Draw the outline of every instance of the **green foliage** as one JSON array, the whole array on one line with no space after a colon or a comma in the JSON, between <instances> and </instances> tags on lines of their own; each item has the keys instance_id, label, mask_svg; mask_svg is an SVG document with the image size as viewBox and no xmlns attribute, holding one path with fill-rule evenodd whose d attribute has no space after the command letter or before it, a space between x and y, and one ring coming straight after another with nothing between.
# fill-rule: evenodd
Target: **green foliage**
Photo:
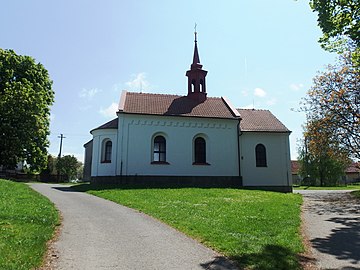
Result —
<instances>
[{"instance_id":1,"label":"green foliage","mask_svg":"<svg viewBox=\"0 0 360 270\"><path fill-rule=\"evenodd\" d=\"M78 173L79 169L82 165L74 156L70 155L67 155L57 159L56 166L57 169L59 173L65 176L66 180L70 180L75 179L78 177Z\"/></svg>"},{"instance_id":2,"label":"green foliage","mask_svg":"<svg viewBox=\"0 0 360 270\"><path fill-rule=\"evenodd\" d=\"M355 198L360 199L360 190L356 190L358 191L354 191L351 193Z\"/></svg>"},{"instance_id":3,"label":"green foliage","mask_svg":"<svg viewBox=\"0 0 360 270\"><path fill-rule=\"evenodd\" d=\"M47 162L46 167L43 171L42 169L42 173L49 175L55 175L57 173L56 168L57 159L53 156L52 155L48 155L47 158Z\"/></svg>"},{"instance_id":4,"label":"green foliage","mask_svg":"<svg viewBox=\"0 0 360 270\"><path fill-rule=\"evenodd\" d=\"M100 189L93 188L89 184L75 187L80 190L88 186L90 187L89 193L99 196L138 210L159 219L236 261L242 267L248 269L298 269L297 254L304 251L299 233L300 223L300 206L302 202L301 196L296 194L287 194L259 191L250 191L234 189L207 189L193 188L171 189Z\"/></svg>"},{"instance_id":5,"label":"green foliage","mask_svg":"<svg viewBox=\"0 0 360 270\"><path fill-rule=\"evenodd\" d=\"M54 93L52 89L52 82L49 78L47 70L39 63L35 63L34 59L28 56L17 55L14 51L0 49L0 151L0 164L9 168L14 168L19 161L26 161L32 170L38 170L45 166L46 162L48 142L47 137L49 134L49 122L50 108L54 99Z\"/></svg>"},{"instance_id":6,"label":"green foliage","mask_svg":"<svg viewBox=\"0 0 360 270\"><path fill-rule=\"evenodd\" d=\"M353 59L356 66L360 67L360 0L310 0L310 5L314 12L318 12L318 24L324 34L319 41L322 47L327 50L342 53L347 50L351 49Z\"/></svg>"},{"instance_id":7,"label":"green foliage","mask_svg":"<svg viewBox=\"0 0 360 270\"><path fill-rule=\"evenodd\" d=\"M303 146L300 151L299 157L300 165L300 175L307 179L302 183L305 185L316 185L318 180L321 186L335 186L339 184L340 178L345 174L345 170L352 161L348 158L348 152L339 146L339 142L332 136L331 131L324 124L321 119L317 120L312 119L308 121L305 127Z\"/></svg>"},{"instance_id":8,"label":"green foliage","mask_svg":"<svg viewBox=\"0 0 360 270\"><path fill-rule=\"evenodd\" d=\"M46 242L50 240L59 221L59 215L53 204L46 198L40 195L31 189L27 185L20 183L16 183L0 179L0 269L15 270L24 270L33 269L41 265L43 257L46 251Z\"/></svg>"},{"instance_id":9,"label":"green foliage","mask_svg":"<svg viewBox=\"0 0 360 270\"><path fill-rule=\"evenodd\" d=\"M340 172L347 162L347 155L355 159L360 159L360 0L310 0L310 5L314 12L318 12L318 23L322 31L323 35L319 41L324 49L342 54L339 63L334 66L329 66L327 71L319 74L314 80L314 84L305 100L303 109L307 114L307 122L305 130L306 139L304 143L305 147L300 151L303 175L311 175L315 178L319 178L322 184L324 180L330 181L331 173L334 180L339 177Z\"/></svg>"},{"instance_id":10,"label":"green foliage","mask_svg":"<svg viewBox=\"0 0 360 270\"><path fill-rule=\"evenodd\" d=\"M316 129L320 130L322 134L328 136L327 140L337 147L337 146L348 152L353 159L360 159L360 71L354 68L350 56L347 54L341 56L338 64L334 66L329 66L327 70L320 73L314 79L312 88L308 91L307 96L303 101L303 106L302 110L306 112L307 122L313 125L310 136L315 139L318 135Z\"/></svg>"}]
</instances>

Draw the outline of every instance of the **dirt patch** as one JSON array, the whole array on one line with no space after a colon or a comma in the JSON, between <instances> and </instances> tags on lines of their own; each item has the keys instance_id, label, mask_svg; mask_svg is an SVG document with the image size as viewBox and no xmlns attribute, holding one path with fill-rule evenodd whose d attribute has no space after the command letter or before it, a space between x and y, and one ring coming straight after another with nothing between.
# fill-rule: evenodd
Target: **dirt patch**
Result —
<instances>
[{"instance_id":1,"label":"dirt patch","mask_svg":"<svg viewBox=\"0 0 360 270\"><path fill-rule=\"evenodd\" d=\"M56 270L57 268L57 262L59 257L59 253L55 247L55 243L59 238L62 228L62 222L63 218L60 213L60 225L56 227L52 239L47 242L47 251L45 255L44 254L43 262L41 266L37 268L34 269L36 270Z\"/></svg>"},{"instance_id":2,"label":"dirt patch","mask_svg":"<svg viewBox=\"0 0 360 270\"><path fill-rule=\"evenodd\" d=\"M299 261L302 267L302 269L307 270L318 270L317 263L316 259L315 259L311 250L311 241L310 243L309 237L306 232L306 227L307 225L303 213L304 215L304 206L305 202L304 202L301 208L301 229L300 227L303 245L305 250L303 253L299 254Z\"/></svg>"}]
</instances>

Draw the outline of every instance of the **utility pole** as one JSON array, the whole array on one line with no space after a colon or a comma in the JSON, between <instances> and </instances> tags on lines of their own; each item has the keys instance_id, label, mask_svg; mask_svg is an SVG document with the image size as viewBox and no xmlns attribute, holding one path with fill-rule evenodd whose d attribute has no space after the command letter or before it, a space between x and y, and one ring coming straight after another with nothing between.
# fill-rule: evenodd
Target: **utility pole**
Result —
<instances>
[{"instance_id":1,"label":"utility pole","mask_svg":"<svg viewBox=\"0 0 360 270\"><path fill-rule=\"evenodd\" d=\"M66 138L63 134L59 134L61 135L57 137L60 138L60 149L58 157L61 158L62 148L62 142L64 138Z\"/></svg>"}]
</instances>

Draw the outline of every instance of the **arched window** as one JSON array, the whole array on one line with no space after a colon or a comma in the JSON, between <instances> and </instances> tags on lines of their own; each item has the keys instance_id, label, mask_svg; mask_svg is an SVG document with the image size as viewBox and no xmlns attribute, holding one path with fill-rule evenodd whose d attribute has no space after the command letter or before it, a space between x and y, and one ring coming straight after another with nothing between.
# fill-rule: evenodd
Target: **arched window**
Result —
<instances>
[{"instance_id":1,"label":"arched window","mask_svg":"<svg viewBox=\"0 0 360 270\"><path fill-rule=\"evenodd\" d=\"M195 87L196 83L196 81L194 78L191 83L191 87L193 94L195 92L195 88L197 87Z\"/></svg>"},{"instance_id":2,"label":"arched window","mask_svg":"<svg viewBox=\"0 0 360 270\"><path fill-rule=\"evenodd\" d=\"M204 92L204 83L202 79L200 79L200 83L199 88L200 86L200 92Z\"/></svg>"},{"instance_id":3,"label":"arched window","mask_svg":"<svg viewBox=\"0 0 360 270\"><path fill-rule=\"evenodd\" d=\"M103 142L102 157L102 162L105 163L111 163L112 149L112 141L110 140L106 140Z\"/></svg>"},{"instance_id":4,"label":"arched window","mask_svg":"<svg viewBox=\"0 0 360 270\"><path fill-rule=\"evenodd\" d=\"M201 137L197 137L194 142L194 163L197 164L206 164L206 143L205 139Z\"/></svg>"},{"instance_id":5,"label":"arched window","mask_svg":"<svg viewBox=\"0 0 360 270\"><path fill-rule=\"evenodd\" d=\"M256 145L255 149L256 163L256 167L267 167L266 150L265 146L263 144L259 144L257 145Z\"/></svg>"},{"instance_id":6,"label":"arched window","mask_svg":"<svg viewBox=\"0 0 360 270\"><path fill-rule=\"evenodd\" d=\"M162 136L157 136L154 138L153 147L153 162L156 163L166 163L166 139Z\"/></svg>"}]
</instances>

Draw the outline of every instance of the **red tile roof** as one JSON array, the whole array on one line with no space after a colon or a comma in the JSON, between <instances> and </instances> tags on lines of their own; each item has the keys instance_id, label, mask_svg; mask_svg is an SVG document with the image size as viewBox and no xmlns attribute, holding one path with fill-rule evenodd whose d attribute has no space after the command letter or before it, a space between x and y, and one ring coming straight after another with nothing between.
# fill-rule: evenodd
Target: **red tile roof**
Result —
<instances>
[{"instance_id":1,"label":"red tile roof","mask_svg":"<svg viewBox=\"0 0 360 270\"><path fill-rule=\"evenodd\" d=\"M95 130L100 129L117 129L118 127L118 118L116 118L112 120L90 131L90 133Z\"/></svg>"},{"instance_id":2,"label":"red tile roof","mask_svg":"<svg viewBox=\"0 0 360 270\"><path fill-rule=\"evenodd\" d=\"M300 167L300 162L297 160L291 160L291 170L292 174L298 174Z\"/></svg>"},{"instance_id":3,"label":"red tile roof","mask_svg":"<svg viewBox=\"0 0 360 270\"><path fill-rule=\"evenodd\" d=\"M351 164L345 171L347 173L360 173L360 162L355 162Z\"/></svg>"},{"instance_id":4,"label":"red tile roof","mask_svg":"<svg viewBox=\"0 0 360 270\"><path fill-rule=\"evenodd\" d=\"M124 91L120 102L119 109L120 112L136 114L162 115L167 116L187 116L196 117L215 118L236 119L240 115L241 119L240 126L242 131L263 132L290 132L270 111L266 110L242 109L234 109L230 103L226 98L217 98L211 97L200 103L186 96L160 94L138 93ZM116 118L94 129L118 129L118 119Z\"/></svg>"},{"instance_id":5,"label":"red tile roof","mask_svg":"<svg viewBox=\"0 0 360 270\"><path fill-rule=\"evenodd\" d=\"M171 95L127 92L125 97L125 101L123 101L123 107L119 110L125 113L158 115L177 116L205 117L208 118L227 118L236 119L235 112L233 113L230 107L223 98L218 98L208 97L204 102L200 103L186 96Z\"/></svg>"},{"instance_id":6,"label":"red tile roof","mask_svg":"<svg viewBox=\"0 0 360 270\"><path fill-rule=\"evenodd\" d=\"M290 132L290 130L286 128L286 126L281 123L269 110L242 109L238 109L238 113L239 112L242 119L240 125L241 131L267 132Z\"/></svg>"}]
</instances>

